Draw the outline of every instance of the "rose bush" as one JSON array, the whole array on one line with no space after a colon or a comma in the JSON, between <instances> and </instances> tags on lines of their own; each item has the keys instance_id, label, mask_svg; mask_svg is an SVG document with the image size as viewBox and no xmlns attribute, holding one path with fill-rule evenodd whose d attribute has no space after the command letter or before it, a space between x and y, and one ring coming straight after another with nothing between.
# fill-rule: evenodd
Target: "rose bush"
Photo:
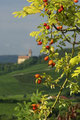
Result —
<instances>
[{"instance_id":1,"label":"rose bush","mask_svg":"<svg viewBox=\"0 0 80 120\"><path fill-rule=\"evenodd\" d=\"M19 111L17 115L19 120L33 120L31 119L38 120L46 120L50 119L50 116L53 112L55 108L56 104L60 107L58 108L68 106L69 108L70 102L60 97L62 93L63 89L67 88L65 87L69 88L70 92L70 95L80 92L79 78L80 72L80 66L79 68L80 62L80 41L77 36L79 36L80 34L80 6L78 0L32 0L26 0L31 3L30 6L26 6L22 9L24 10L14 12L14 17L25 17L25 16L38 13L42 17L46 16L47 20L43 23L38 26L38 31L34 31L30 33L30 36L35 37L38 44L38 45L42 45L42 49L41 49L40 53L45 53L46 55L47 56L43 59L46 61L48 61L48 65L55 68L55 72L57 72L61 71L61 74L56 80L49 75L48 75L45 73L42 74L36 73L35 77L36 79L36 83L39 84L43 84L52 88L50 89L57 89L56 86L59 86L60 89L56 97L55 96L55 101L52 101L52 97L49 97L47 93L47 95L43 95L37 91L38 92L31 97L31 102L27 103L24 103L23 106L20 105L16 108L18 112ZM64 58L59 56L58 48L63 49L63 47L66 47L67 43L72 45L72 52L70 53L65 52ZM60 85L60 80L63 79L64 75L65 77L65 79L62 85ZM77 53L75 56L75 47L77 45ZM57 120L62 120L58 116ZM43 78L45 80L44 83L42 82ZM54 48L54 44L55 45L57 49ZM54 119L56 119L55 117L54 115Z\"/></svg>"}]
</instances>

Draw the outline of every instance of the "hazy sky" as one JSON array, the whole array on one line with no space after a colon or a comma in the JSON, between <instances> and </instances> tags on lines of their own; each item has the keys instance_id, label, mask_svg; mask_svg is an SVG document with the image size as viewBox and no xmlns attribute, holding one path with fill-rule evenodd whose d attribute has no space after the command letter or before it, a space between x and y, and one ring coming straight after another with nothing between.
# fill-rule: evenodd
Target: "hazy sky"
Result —
<instances>
[{"instance_id":1,"label":"hazy sky","mask_svg":"<svg viewBox=\"0 0 80 120\"><path fill-rule=\"evenodd\" d=\"M12 14L12 12L17 11L15 10L20 10L25 6L29 4L26 0L0 0L0 55L24 55L28 54L29 47L30 48L31 48L33 52L33 55L39 55L40 52L39 52L41 48L40 46L37 46L36 40L33 38L29 36L29 33L36 30L37 26L38 25L42 22L46 21L41 17L38 16L40 15L34 15L28 16L24 18L14 18Z\"/></svg>"},{"instance_id":2,"label":"hazy sky","mask_svg":"<svg viewBox=\"0 0 80 120\"><path fill-rule=\"evenodd\" d=\"M34 15L28 16L24 18L14 18L12 14L12 12L17 11L15 10L20 10L25 6L29 4L26 0L0 0L0 55L9 55L7 54L12 55L16 54L19 55L26 55L28 52L29 48L31 48L33 52L33 55L39 55L39 52L41 48L40 46L37 46L36 40L33 38L29 36L29 33L36 30L37 26L38 25L43 21L41 17L38 16L40 15Z\"/></svg>"}]
</instances>

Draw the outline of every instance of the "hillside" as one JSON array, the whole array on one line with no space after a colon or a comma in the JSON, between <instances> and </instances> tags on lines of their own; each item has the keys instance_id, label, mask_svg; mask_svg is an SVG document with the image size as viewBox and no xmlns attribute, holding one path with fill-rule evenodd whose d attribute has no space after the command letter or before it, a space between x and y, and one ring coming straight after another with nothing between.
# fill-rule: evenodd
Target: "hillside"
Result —
<instances>
[{"instance_id":1,"label":"hillside","mask_svg":"<svg viewBox=\"0 0 80 120\"><path fill-rule=\"evenodd\" d=\"M37 73L41 73L49 71L48 72L50 71L50 75L53 71L54 70L50 70L46 64L37 64L39 65L34 65L26 69L17 71L4 75L0 76L0 96L5 96L3 97L7 96L18 95L22 95L31 93L37 89L35 88L39 88L39 85L37 85L35 84L35 80L34 75ZM42 85L40 85L41 89L42 89Z\"/></svg>"},{"instance_id":2,"label":"hillside","mask_svg":"<svg viewBox=\"0 0 80 120\"><path fill-rule=\"evenodd\" d=\"M35 80L34 76L36 73L40 73L40 74L44 72L48 73L53 76L54 81L60 73L55 73L54 67L52 70L50 67L49 68L47 62L44 61L44 56L46 55L40 55L42 56L37 56L39 57L35 56L32 57L28 60L27 60L23 63L19 65L15 64L16 65L12 65L15 67L10 66L13 68L13 72L9 71L11 72L9 73L6 72L5 76L4 74L0 76L0 96L16 95L19 95L24 94L22 95L29 93L31 93L37 89L35 88L39 88L39 86L37 85L35 85ZM61 52L60 50L59 52L61 57L62 56L63 56L65 52L66 50L66 52L70 52L72 50L70 49L63 49L65 50ZM40 84L40 88L42 89L42 87ZM45 87L46 90L46 88L45 86L43 89L43 91ZM56 95L56 92L55 93Z\"/></svg>"},{"instance_id":3,"label":"hillside","mask_svg":"<svg viewBox=\"0 0 80 120\"><path fill-rule=\"evenodd\" d=\"M14 109L17 104L17 102L21 102L25 100L28 101L30 100L30 95L31 97L32 93L36 91L36 89L39 89L39 91L43 91L43 93L49 93L49 95L53 95L53 96L57 95L57 94L59 90L58 86L56 90L54 89L51 90L50 87L43 86L44 81L43 79L42 84L38 85L39 84L35 84L35 79L34 75L37 73L42 74L43 72L47 72L46 73L51 75L53 78L54 81L60 74L61 73L55 73L55 69L54 68L52 69L49 67L48 66L47 62L44 61L44 55L40 55L42 56L36 57L37 56L32 57L28 60L27 60L23 63L19 65L15 65L12 73L11 71L8 73L4 74L0 76L0 120L15 120L14 117L14 113L15 113ZM64 94L62 95L69 96L69 91L68 89L64 89ZM61 84L62 84L65 78L61 79L60 85ZM65 55L63 54L65 50L64 50L62 54L60 51L60 56ZM70 49L66 49L67 52Z\"/></svg>"},{"instance_id":4,"label":"hillside","mask_svg":"<svg viewBox=\"0 0 80 120\"><path fill-rule=\"evenodd\" d=\"M37 56L39 57L35 56L32 57L28 60L27 60L23 63L19 65L15 64L15 65L12 66L14 67L11 66L13 70L13 72L9 71L11 72L9 73L6 72L5 76L4 74L0 76L0 96L17 95L23 95L29 93L31 93L37 89L35 88L39 88L39 86L37 85L35 85L35 80L34 76L36 73L40 73L40 74L44 72L48 73L53 76L54 81L60 73L55 73L54 67L53 69L49 68L47 62L44 61L44 56L46 55L40 55L42 56ZM60 55L60 56L64 55L65 50L66 52L70 52L72 50L70 49L64 49L64 51L60 52L62 51L59 51ZM42 89L46 91L45 89L47 88L45 87L42 88L42 87L40 84L40 89ZM50 93L52 92L54 91L50 91ZM56 95L56 92L55 93Z\"/></svg>"},{"instance_id":5,"label":"hillside","mask_svg":"<svg viewBox=\"0 0 80 120\"><path fill-rule=\"evenodd\" d=\"M32 94L34 92L38 89L40 90L38 91L43 91L43 93L49 93L49 95L53 95L53 96L57 95L57 94L59 90L58 86L56 90L54 89L51 90L50 88L42 85L44 81L45 80L43 80L41 85L35 84L35 79L34 75L37 73L42 74L43 72L47 72L45 73L52 75L54 80L58 77L60 73L55 73L54 70L55 70L54 68L52 69L46 64L35 64L37 65L33 65L23 70L20 70L16 71L3 75L0 76L0 117L1 115L0 120L17 120L13 118L15 117L13 117L15 113L14 108L16 107L17 103L18 101L18 103L24 101L22 100L26 100L29 101ZM62 95L69 96L69 91L68 89L64 89L64 94ZM64 80L64 78L62 79L61 80L60 84L62 84Z\"/></svg>"}]
</instances>

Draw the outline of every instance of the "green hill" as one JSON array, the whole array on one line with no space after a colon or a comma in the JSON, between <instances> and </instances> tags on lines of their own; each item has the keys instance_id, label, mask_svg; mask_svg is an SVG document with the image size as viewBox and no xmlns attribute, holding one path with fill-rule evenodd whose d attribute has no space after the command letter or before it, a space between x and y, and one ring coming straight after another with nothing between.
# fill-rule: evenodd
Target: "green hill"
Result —
<instances>
[{"instance_id":1,"label":"green hill","mask_svg":"<svg viewBox=\"0 0 80 120\"><path fill-rule=\"evenodd\" d=\"M14 117L14 113L15 113L14 109L16 105L17 102L21 102L25 100L28 100L29 102L31 94L37 90L35 89L38 89L42 91L44 92L42 93L49 93L49 94L54 96L55 94L56 96L59 90L59 88L51 90L48 86L48 89L47 87L42 85L43 84L37 85L39 84L35 84L35 80L34 75L38 73L41 74L44 72L46 72L46 73L51 75L52 76L54 80L61 74L59 73L55 73L54 67L52 70L50 67L48 67L47 61L45 64L43 56L38 56L40 57L33 57L23 63L18 66L19 67L16 71L16 69L14 66L14 71L0 76L0 120L15 120ZM69 96L69 93L68 89L65 89L64 91L64 95ZM65 78L63 78L60 83L61 84L63 83L64 79ZM43 79L42 84L44 81ZM21 70L18 70L19 69ZM11 119L12 118L14 119Z\"/></svg>"},{"instance_id":2,"label":"green hill","mask_svg":"<svg viewBox=\"0 0 80 120\"><path fill-rule=\"evenodd\" d=\"M34 76L36 73L40 73L40 74L44 72L52 74L52 75L54 78L55 80L56 74L54 74L54 69L51 70L48 66L47 64L36 64L38 65L34 65L26 69L13 72L5 75L1 75L0 78L0 96L6 97L7 96L17 95L21 95L33 93L33 90L34 92L37 88L42 89L42 85L37 85L35 84L35 80ZM45 88L47 87L43 87L43 90L47 89Z\"/></svg>"}]
</instances>

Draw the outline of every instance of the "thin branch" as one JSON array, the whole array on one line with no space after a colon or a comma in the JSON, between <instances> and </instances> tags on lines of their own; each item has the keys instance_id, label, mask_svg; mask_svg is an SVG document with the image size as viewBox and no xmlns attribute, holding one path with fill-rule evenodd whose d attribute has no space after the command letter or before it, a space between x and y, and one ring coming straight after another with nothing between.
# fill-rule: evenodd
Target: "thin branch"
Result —
<instances>
[{"instance_id":1,"label":"thin branch","mask_svg":"<svg viewBox=\"0 0 80 120\"><path fill-rule=\"evenodd\" d=\"M79 42L75 42L75 44L80 44L80 40Z\"/></svg>"},{"instance_id":2,"label":"thin branch","mask_svg":"<svg viewBox=\"0 0 80 120\"><path fill-rule=\"evenodd\" d=\"M57 28L53 23L52 25L56 30L61 31L65 33L69 31L79 31L80 33L80 29L76 26L75 27L77 28L73 29L69 29L71 30L67 29L60 29L62 30L58 29Z\"/></svg>"},{"instance_id":3,"label":"thin branch","mask_svg":"<svg viewBox=\"0 0 80 120\"><path fill-rule=\"evenodd\" d=\"M76 24L75 27L76 27L79 32L80 30L80 29Z\"/></svg>"},{"instance_id":4,"label":"thin branch","mask_svg":"<svg viewBox=\"0 0 80 120\"><path fill-rule=\"evenodd\" d=\"M71 44L73 44L65 35L63 31L62 33L68 43L69 42Z\"/></svg>"},{"instance_id":5,"label":"thin branch","mask_svg":"<svg viewBox=\"0 0 80 120\"><path fill-rule=\"evenodd\" d=\"M52 26L51 28L51 39L52 37Z\"/></svg>"},{"instance_id":6,"label":"thin branch","mask_svg":"<svg viewBox=\"0 0 80 120\"><path fill-rule=\"evenodd\" d=\"M58 101L63 89L64 89L65 86L68 81L69 73L68 73L66 77L66 79L61 87L60 91L59 92L53 105L52 108L53 109Z\"/></svg>"},{"instance_id":7,"label":"thin branch","mask_svg":"<svg viewBox=\"0 0 80 120\"><path fill-rule=\"evenodd\" d=\"M74 51L75 47L76 37L76 32L74 30L74 40L72 50L72 58L74 55L75 49Z\"/></svg>"}]
</instances>

